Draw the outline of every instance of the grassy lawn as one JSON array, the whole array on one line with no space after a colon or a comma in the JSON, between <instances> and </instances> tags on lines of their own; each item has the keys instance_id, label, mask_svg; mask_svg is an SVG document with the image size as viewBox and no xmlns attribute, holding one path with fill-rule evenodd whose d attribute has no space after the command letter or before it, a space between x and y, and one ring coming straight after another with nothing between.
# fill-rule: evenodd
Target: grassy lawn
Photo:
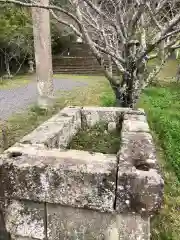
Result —
<instances>
[{"instance_id":1,"label":"grassy lawn","mask_svg":"<svg viewBox=\"0 0 180 240\"><path fill-rule=\"evenodd\" d=\"M0 90L3 89L7 89L16 88L26 84L32 80L32 76L26 75L22 75L24 76L17 76L12 79L7 79L1 80L0 78Z\"/></svg>"},{"instance_id":2,"label":"grassy lawn","mask_svg":"<svg viewBox=\"0 0 180 240\"><path fill-rule=\"evenodd\" d=\"M147 114L149 123L155 140L165 182L165 191L164 204L162 209L159 215L154 218L152 222L152 240L176 240L180 239L180 170L180 101L179 97L180 91L180 85L173 83L168 84L166 83L161 86L151 87L145 90L141 99L139 106L144 108Z\"/></svg>"},{"instance_id":3,"label":"grassy lawn","mask_svg":"<svg viewBox=\"0 0 180 240\"><path fill-rule=\"evenodd\" d=\"M158 74L157 79L164 82L168 82L175 79L176 77L177 70L178 66L178 62L177 61L173 59L169 59L164 66L163 70ZM156 65L157 60L152 60L149 64L150 68Z\"/></svg>"},{"instance_id":4,"label":"grassy lawn","mask_svg":"<svg viewBox=\"0 0 180 240\"><path fill-rule=\"evenodd\" d=\"M65 106L74 105L98 105L101 97L100 93L104 92L107 88L108 85L104 77L99 77L91 76L93 77L85 76L78 76L62 75L58 75L59 79L69 78L80 81L85 81L89 85L82 87L76 87L73 91L69 92L59 92L56 103L55 103L54 107L47 111L43 111L36 106L30 107L27 111L20 114L17 114L10 118L6 122L7 142L6 147L10 146L20 139L54 114L58 112L59 110ZM0 147L1 149L2 142L0 133Z\"/></svg>"},{"instance_id":5,"label":"grassy lawn","mask_svg":"<svg viewBox=\"0 0 180 240\"><path fill-rule=\"evenodd\" d=\"M176 74L177 63L173 61L170 61L161 72L158 76L161 84L147 88L144 92L139 103L140 107L144 108L147 114L149 123L156 143L159 160L165 180L165 194L163 207L159 215L155 216L152 222L152 240L176 240L180 239L180 85L172 81ZM104 105L109 106L113 105L114 99L107 81L102 77L58 75L58 78L69 78L80 81L85 81L90 85L79 88L76 88L71 92L60 93L56 103L52 109L48 111L43 111L36 107L32 107L25 113L17 115L7 121L8 145L10 146L41 123L65 106L72 105Z\"/></svg>"}]
</instances>

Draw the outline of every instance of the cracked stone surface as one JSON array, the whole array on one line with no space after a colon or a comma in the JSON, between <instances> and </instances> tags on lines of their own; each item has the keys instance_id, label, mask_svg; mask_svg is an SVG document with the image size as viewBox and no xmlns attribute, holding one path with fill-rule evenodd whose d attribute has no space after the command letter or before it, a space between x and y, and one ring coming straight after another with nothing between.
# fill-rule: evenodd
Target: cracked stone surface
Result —
<instances>
[{"instance_id":1,"label":"cracked stone surface","mask_svg":"<svg viewBox=\"0 0 180 240\"><path fill-rule=\"evenodd\" d=\"M14 240L23 240L42 239L42 227L37 236L33 235L34 219L39 219L41 207L37 209L37 203L32 209L32 202L46 203L44 212L47 223L47 230L48 240L70 239L91 240L95 239L104 240L150 240L150 228L149 218L160 209L162 201L164 184L156 156L156 151L144 111L140 109L136 110L117 108L89 107L67 107L61 111L6 151L0 158L1 195L11 201L7 208L7 219L8 229L16 235ZM98 153L91 153L84 151L70 150L64 149L74 134L83 126L92 126L99 121L105 121L112 130L116 124L122 123L121 136L121 146L117 156ZM24 201L28 202L27 207L18 204ZM37 228L43 225L40 219L38 223ZM13 216L20 220L15 223ZM22 216L23 221L18 215L20 211ZM17 234L19 227L22 232Z\"/></svg>"},{"instance_id":2,"label":"cracked stone surface","mask_svg":"<svg viewBox=\"0 0 180 240\"><path fill-rule=\"evenodd\" d=\"M14 147L10 150L17 153L21 153L21 156L9 158L8 156L4 157L3 162L2 174L3 184L5 190L4 195L9 198L24 199L35 201L45 202L89 208L90 209L97 209L103 211L113 211L113 207L115 196L117 160L115 155L107 155L99 153L90 153L76 150L60 151L55 149L51 150L41 150L27 146L27 148Z\"/></svg>"},{"instance_id":3,"label":"cracked stone surface","mask_svg":"<svg viewBox=\"0 0 180 240\"><path fill-rule=\"evenodd\" d=\"M134 240L149 240L149 227L150 225L148 217L142 217L138 215L132 214L123 215L119 214L119 215L86 210L87 209L75 209L70 207L56 206L48 204L47 208L48 230L48 240L70 240L74 239L87 240Z\"/></svg>"},{"instance_id":4,"label":"cracked stone surface","mask_svg":"<svg viewBox=\"0 0 180 240\"><path fill-rule=\"evenodd\" d=\"M68 144L81 127L81 122L80 107L75 107L77 108L65 108L56 115L49 119L49 120L42 124L38 127L32 132L24 137L20 140L20 143L29 144L38 144L43 145L48 148L66 148Z\"/></svg>"},{"instance_id":5,"label":"cracked stone surface","mask_svg":"<svg viewBox=\"0 0 180 240\"><path fill-rule=\"evenodd\" d=\"M11 233L11 237L15 239L21 239L18 237L27 238L32 238L40 240L42 240L45 238L44 219L44 205L42 204L26 202L14 200L8 202L6 208L5 218L7 231Z\"/></svg>"}]
</instances>

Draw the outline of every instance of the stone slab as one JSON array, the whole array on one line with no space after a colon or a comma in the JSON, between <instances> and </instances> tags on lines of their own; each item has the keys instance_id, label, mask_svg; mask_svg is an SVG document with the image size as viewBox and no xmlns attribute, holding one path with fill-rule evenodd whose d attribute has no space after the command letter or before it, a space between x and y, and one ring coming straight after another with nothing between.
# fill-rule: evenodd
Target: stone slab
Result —
<instances>
[{"instance_id":1,"label":"stone slab","mask_svg":"<svg viewBox=\"0 0 180 240\"><path fill-rule=\"evenodd\" d=\"M60 121L58 120L62 118L60 117L75 117L73 118L77 121L79 121L80 115L81 115L80 112L82 108L78 106L72 107L73 106L70 106L63 108L60 112L48 120L53 122L56 121Z\"/></svg>"},{"instance_id":2,"label":"stone slab","mask_svg":"<svg viewBox=\"0 0 180 240\"><path fill-rule=\"evenodd\" d=\"M120 213L123 212L136 212L149 215L154 213L160 209L162 201L163 194L163 190L164 182L161 176L159 168L157 163L155 147L153 143L152 137L149 133L145 132L128 132L122 131L121 136L121 148L118 154L119 163L118 172L117 184L116 201L116 211ZM130 121L134 122L134 116L127 116L128 120L124 121ZM144 123L147 121L144 119L137 119L140 123ZM129 119L133 118L133 120Z\"/></svg>"},{"instance_id":3,"label":"stone slab","mask_svg":"<svg viewBox=\"0 0 180 240\"><path fill-rule=\"evenodd\" d=\"M83 240L121 240L148 240L150 239L149 230L150 232L149 225L150 227L149 218L143 218L139 215L131 214L124 215L120 215L104 213L97 212L84 209L80 209L60 206L49 204L47 206L47 226L48 240L70 240L74 239Z\"/></svg>"},{"instance_id":4,"label":"stone slab","mask_svg":"<svg viewBox=\"0 0 180 240\"><path fill-rule=\"evenodd\" d=\"M27 237L13 236L13 238L12 236L10 240L35 240L37 239ZM4 240L4 239L3 238L3 240Z\"/></svg>"},{"instance_id":5,"label":"stone slab","mask_svg":"<svg viewBox=\"0 0 180 240\"><path fill-rule=\"evenodd\" d=\"M121 149L119 155L120 153L120 164L125 162L129 162L132 166L134 166L138 169L142 170L143 168L147 170L151 168L159 169L156 157L156 151L151 134L150 133L142 132L135 132L137 133L131 132L122 132L121 137Z\"/></svg>"},{"instance_id":6,"label":"stone slab","mask_svg":"<svg viewBox=\"0 0 180 240\"><path fill-rule=\"evenodd\" d=\"M81 127L81 117L80 108L64 108L63 110L59 112L60 113L56 115L41 125L32 132L24 137L24 138L20 140L20 143L25 144L38 144L43 145L48 148L66 148L68 144Z\"/></svg>"},{"instance_id":7,"label":"stone slab","mask_svg":"<svg viewBox=\"0 0 180 240\"><path fill-rule=\"evenodd\" d=\"M81 111L83 122L82 124L86 125L89 127L91 127L97 123L102 121L103 122L109 123L110 122L114 122L119 123L121 117L123 113L131 114L144 115L144 111L140 110L133 110L128 108L104 107L83 107L81 110Z\"/></svg>"},{"instance_id":8,"label":"stone slab","mask_svg":"<svg viewBox=\"0 0 180 240\"><path fill-rule=\"evenodd\" d=\"M132 113L134 114L132 114L128 113L130 114L125 113L123 117L123 120L126 120L139 121L147 122L147 120L146 116L142 114L143 115L137 114Z\"/></svg>"},{"instance_id":9,"label":"stone slab","mask_svg":"<svg viewBox=\"0 0 180 240\"><path fill-rule=\"evenodd\" d=\"M13 236L13 238L12 236L10 240L35 240L37 239L27 237L15 236Z\"/></svg>"},{"instance_id":10,"label":"stone slab","mask_svg":"<svg viewBox=\"0 0 180 240\"><path fill-rule=\"evenodd\" d=\"M134 120L124 120L122 123L122 132L150 132L149 126L147 122L140 121Z\"/></svg>"},{"instance_id":11,"label":"stone slab","mask_svg":"<svg viewBox=\"0 0 180 240\"><path fill-rule=\"evenodd\" d=\"M152 169L145 171L138 170L134 167L130 168L129 166L124 166L123 169L120 164L119 167L118 176L117 180L116 203L116 210L118 213L129 212L135 212L146 215L151 215L157 212L160 208L162 203L164 182L161 176L156 169Z\"/></svg>"},{"instance_id":12,"label":"stone slab","mask_svg":"<svg viewBox=\"0 0 180 240\"><path fill-rule=\"evenodd\" d=\"M41 204L29 202L20 201L12 200L6 205L5 218L5 220L7 231L10 232L12 239L16 240L35 239L42 240L45 238L44 217L44 204Z\"/></svg>"},{"instance_id":13,"label":"stone slab","mask_svg":"<svg viewBox=\"0 0 180 240\"><path fill-rule=\"evenodd\" d=\"M117 167L117 159L115 155L106 155L99 153L92 154L87 152L74 150L60 151L56 149L48 150L41 150L28 146L26 148L14 147L2 157L3 164L1 166L2 184L5 192L4 195L9 198L24 199L42 202L55 203L66 205L96 209L103 211L113 211L113 206L115 198L116 177Z\"/></svg>"}]
</instances>

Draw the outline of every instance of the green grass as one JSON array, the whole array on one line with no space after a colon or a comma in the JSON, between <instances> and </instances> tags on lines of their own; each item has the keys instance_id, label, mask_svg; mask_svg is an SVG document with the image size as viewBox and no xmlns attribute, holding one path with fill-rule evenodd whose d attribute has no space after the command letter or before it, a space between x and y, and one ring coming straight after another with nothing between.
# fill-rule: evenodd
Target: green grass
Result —
<instances>
[{"instance_id":1,"label":"green grass","mask_svg":"<svg viewBox=\"0 0 180 240\"><path fill-rule=\"evenodd\" d=\"M85 77L87 78L82 77L80 78L76 76L69 75L68 78L88 83L88 86L78 87L72 91L68 92L67 91L63 92L61 90L57 96L56 102L52 108L47 111L43 111L36 106L32 106L26 111L22 113L14 115L6 121L6 125L7 147L12 146L15 142L19 141L22 137L36 128L36 127L56 113L65 106L74 105L99 105L101 95L100 93L105 91L108 85L104 77ZM1 132L0 133L0 150L4 144L2 141ZM58 78L64 78L64 75L58 75ZM1 126L1 121L0 124Z\"/></svg>"},{"instance_id":2,"label":"green grass","mask_svg":"<svg viewBox=\"0 0 180 240\"><path fill-rule=\"evenodd\" d=\"M180 144L178 144L180 141L180 98L179 100L180 92L180 86L176 83L172 83L170 84L165 84L162 86L152 87L145 90L140 102L140 106L144 108L148 116L149 123L152 130L156 133L159 140L164 151L168 163L172 166L174 171L179 179L180 181Z\"/></svg>"},{"instance_id":3,"label":"green grass","mask_svg":"<svg viewBox=\"0 0 180 240\"><path fill-rule=\"evenodd\" d=\"M164 82L168 81L168 82L173 80L177 77L176 76L178 65L178 61L177 61L174 59L169 59L165 64L163 68L157 76L157 78L156 79ZM159 64L159 61L156 59L151 60L148 64L148 66L151 70L152 69L157 65L155 64Z\"/></svg>"},{"instance_id":4,"label":"green grass","mask_svg":"<svg viewBox=\"0 0 180 240\"><path fill-rule=\"evenodd\" d=\"M178 65L178 62L172 59L170 59L165 65L163 69L160 72L157 77L160 80L164 82L169 82L175 79L176 77Z\"/></svg>"},{"instance_id":5,"label":"green grass","mask_svg":"<svg viewBox=\"0 0 180 240\"><path fill-rule=\"evenodd\" d=\"M152 222L152 240L176 240L180 239L180 170L180 104L180 100L179 96L180 92L180 85L173 83L165 83L161 85L163 86L151 87L145 90L140 101L139 106L145 109L151 129L154 133L154 137L159 155L160 162L165 182L165 187L164 204L162 209L159 215L154 218Z\"/></svg>"},{"instance_id":6,"label":"green grass","mask_svg":"<svg viewBox=\"0 0 180 240\"><path fill-rule=\"evenodd\" d=\"M116 106L115 105L115 97L109 89L107 91L102 93L100 99L100 105L106 107Z\"/></svg>"},{"instance_id":7,"label":"green grass","mask_svg":"<svg viewBox=\"0 0 180 240\"><path fill-rule=\"evenodd\" d=\"M21 86L25 85L32 80L32 76L26 75L22 75L24 76L17 76L11 79L8 79L0 80L0 90L2 89L6 89L17 88Z\"/></svg>"},{"instance_id":8,"label":"green grass","mask_svg":"<svg viewBox=\"0 0 180 240\"><path fill-rule=\"evenodd\" d=\"M144 91L139 103L138 102L139 107L144 108L147 115L148 119L156 145L159 162L164 178L165 184L164 203L159 215L157 215L152 219L151 230L151 240L176 240L180 239L180 143L180 84L173 82L162 81L162 78L160 82L156 87L153 86L148 88ZM107 90L101 98L101 106L113 104L113 93ZM165 77L165 74L161 73L161 77Z\"/></svg>"},{"instance_id":9,"label":"green grass","mask_svg":"<svg viewBox=\"0 0 180 240\"><path fill-rule=\"evenodd\" d=\"M111 132L108 132L108 128L107 124L103 123L99 123L97 124L91 128L85 128L79 131L79 133L75 136L74 137L69 145L68 149L74 149L87 151L92 152L100 152L106 154L117 154L118 151L120 147L120 131L116 130Z\"/></svg>"}]
</instances>

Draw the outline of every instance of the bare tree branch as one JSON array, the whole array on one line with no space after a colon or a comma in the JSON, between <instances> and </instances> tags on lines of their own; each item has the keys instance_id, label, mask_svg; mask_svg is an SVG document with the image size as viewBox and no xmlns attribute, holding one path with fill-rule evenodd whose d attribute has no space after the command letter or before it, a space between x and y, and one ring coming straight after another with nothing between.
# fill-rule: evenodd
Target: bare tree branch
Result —
<instances>
[{"instance_id":1,"label":"bare tree branch","mask_svg":"<svg viewBox=\"0 0 180 240\"><path fill-rule=\"evenodd\" d=\"M0 3L12 3L27 7L38 7L50 10L53 17L61 24L67 26L88 45L94 55L101 66L106 76L110 83L118 101L124 106L133 107L137 100L142 89L157 73L167 59L171 51L180 47L179 37L180 35L180 7L179 0L116 0L103 0L99 1L89 0L67 0L71 6L68 10L55 5L43 6L32 3L26 3L21 0L0 0ZM147 64L150 59L158 58L162 58L160 63L148 76L147 68ZM62 18L61 13L67 16L69 20ZM117 69L116 73L112 69Z\"/></svg>"},{"instance_id":2,"label":"bare tree branch","mask_svg":"<svg viewBox=\"0 0 180 240\"><path fill-rule=\"evenodd\" d=\"M66 26L67 26L72 29L72 30L77 36L82 38L82 33L72 24L68 22L63 20L55 14L55 13L51 8L50 12L55 19L60 23Z\"/></svg>"},{"instance_id":3,"label":"bare tree branch","mask_svg":"<svg viewBox=\"0 0 180 240\"><path fill-rule=\"evenodd\" d=\"M153 21L157 27L161 32L162 28L162 27L156 18L155 14L152 9L149 3L146 3L146 5L150 14L150 16Z\"/></svg>"},{"instance_id":4,"label":"bare tree branch","mask_svg":"<svg viewBox=\"0 0 180 240\"><path fill-rule=\"evenodd\" d=\"M36 8L40 8L50 10L56 10L61 12L65 14L71 18L78 23L79 23L77 18L73 14L58 6L50 5L47 6L39 4L29 3L24 2L16 0L0 0L0 2L5 3L9 3L19 5L25 7Z\"/></svg>"}]
</instances>

